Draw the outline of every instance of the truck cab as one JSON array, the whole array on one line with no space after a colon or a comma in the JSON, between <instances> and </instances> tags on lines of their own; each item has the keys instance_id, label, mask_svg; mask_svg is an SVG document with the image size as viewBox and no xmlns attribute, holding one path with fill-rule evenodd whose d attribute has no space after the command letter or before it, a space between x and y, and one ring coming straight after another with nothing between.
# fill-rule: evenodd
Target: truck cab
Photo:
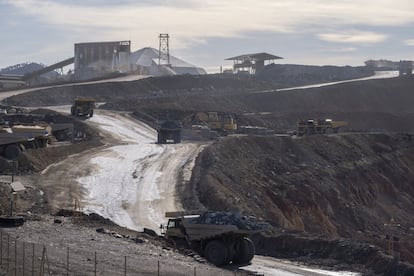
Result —
<instances>
[{"instance_id":1,"label":"truck cab","mask_svg":"<svg viewBox=\"0 0 414 276\"><path fill-rule=\"evenodd\" d=\"M164 234L166 238L183 238L185 237L183 231L184 229L182 223L182 219L180 218L171 218L170 220L169 218L166 228L163 230L165 230Z\"/></svg>"}]
</instances>

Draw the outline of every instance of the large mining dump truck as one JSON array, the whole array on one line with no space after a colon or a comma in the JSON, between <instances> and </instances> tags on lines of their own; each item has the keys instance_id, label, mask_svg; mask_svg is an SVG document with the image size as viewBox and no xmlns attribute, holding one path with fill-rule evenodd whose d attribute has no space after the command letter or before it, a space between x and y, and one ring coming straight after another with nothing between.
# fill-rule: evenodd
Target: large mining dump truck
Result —
<instances>
[{"instance_id":1,"label":"large mining dump truck","mask_svg":"<svg viewBox=\"0 0 414 276\"><path fill-rule=\"evenodd\" d=\"M0 127L0 154L8 159L17 159L22 150L29 148L39 148L46 147L49 141L49 135L51 131L50 126L35 126L15 125L11 127Z\"/></svg>"},{"instance_id":2,"label":"large mining dump truck","mask_svg":"<svg viewBox=\"0 0 414 276\"><path fill-rule=\"evenodd\" d=\"M160 144L165 144L168 142L176 143L180 143L181 141L181 136L182 126L181 122L177 121L169 120L164 120L166 121L161 121L158 125L157 132L158 134L157 139L157 143Z\"/></svg>"},{"instance_id":3,"label":"large mining dump truck","mask_svg":"<svg viewBox=\"0 0 414 276\"><path fill-rule=\"evenodd\" d=\"M87 116L92 117L94 112L95 104L95 99L91 98L81 97L79 97L74 100L74 104L71 107L71 115L74 116Z\"/></svg>"},{"instance_id":4,"label":"large mining dump truck","mask_svg":"<svg viewBox=\"0 0 414 276\"><path fill-rule=\"evenodd\" d=\"M250 235L263 231L268 227L268 223L259 223L255 218L238 215L227 212L206 212L196 215L185 215L185 212L167 212L165 217L170 217L167 225L162 227L162 232L166 238L178 246L184 245L196 251L210 262L217 266L221 266L232 263L235 264L249 264L255 253L254 243L249 239Z\"/></svg>"}]
</instances>

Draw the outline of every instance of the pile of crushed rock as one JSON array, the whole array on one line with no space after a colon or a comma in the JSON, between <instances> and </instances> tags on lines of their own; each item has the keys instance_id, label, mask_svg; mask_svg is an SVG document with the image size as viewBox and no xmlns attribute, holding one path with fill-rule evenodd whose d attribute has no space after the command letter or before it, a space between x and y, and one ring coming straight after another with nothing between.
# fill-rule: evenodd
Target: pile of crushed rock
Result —
<instances>
[{"instance_id":1,"label":"pile of crushed rock","mask_svg":"<svg viewBox=\"0 0 414 276\"><path fill-rule=\"evenodd\" d=\"M251 216L245 216L240 214L229 212L205 212L198 217L194 218L193 223L202 224L226 225L236 225L239 229L244 230L259 231L267 229L270 224L258 221L255 217Z\"/></svg>"}]
</instances>

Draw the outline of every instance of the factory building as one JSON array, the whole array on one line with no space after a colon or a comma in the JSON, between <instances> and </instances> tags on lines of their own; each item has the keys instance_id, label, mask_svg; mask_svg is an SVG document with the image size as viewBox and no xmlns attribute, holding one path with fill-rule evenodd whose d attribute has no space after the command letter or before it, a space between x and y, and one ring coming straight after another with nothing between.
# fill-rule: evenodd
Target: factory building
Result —
<instances>
[{"instance_id":1,"label":"factory building","mask_svg":"<svg viewBox=\"0 0 414 276\"><path fill-rule=\"evenodd\" d=\"M131 69L130 66L131 41L114 41L112 42L101 42L79 43L75 44L74 49L75 58L74 63L75 76L79 79L86 79L103 76L115 72L129 73Z\"/></svg>"}]
</instances>

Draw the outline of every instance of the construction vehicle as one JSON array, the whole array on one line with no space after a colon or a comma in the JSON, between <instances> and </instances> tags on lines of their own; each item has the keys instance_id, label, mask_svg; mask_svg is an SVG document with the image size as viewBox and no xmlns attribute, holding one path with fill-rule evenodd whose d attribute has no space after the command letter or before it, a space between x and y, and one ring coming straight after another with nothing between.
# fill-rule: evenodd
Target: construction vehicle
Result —
<instances>
[{"instance_id":1,"label":"construction vehicle","mask_svg":"<svg viewBox=\"0 0 414 276\"><path fill-rule=\"evenodd\" d=\"M181 122L172 120L165 120L160 122L159 121L157 129L158 135L157 143L160 144L166 144L167 142L180 143L181 141L181 133L182 127Z\"/></svg>"},{"instance_id":2,"label":"construction vehicle","mask_svg":"<svg viewBox=\"0 0 414 276\"><path fill-rule=\"evenodd\" d=\"M222 135L226 135L237 131L237 125L234 114L232 114L221 112L198 112L194 115L192 125L204 125L208 126L211 130L216 131Z\"/></svg>"},{"instance_id":3,"label":"construction vehicle","mask_svg":"<svg viewBox=\"0 0 414 276\"><path fill-rule=\"evenodd\" d=\"M338 133L340 128L348 125L348 122L344 121L335 121L331 119L327 119L323 120L319 119L315 120L314 119L310 119L305 121L304 120L300 120L297 124L297 133L296 133L298 136L318 134L323 134L332 132L333 133Z\"/></svg>"},{"instance_id":4,"label":"construction vehicle","mask_svg":"<svg viewBox=\"0 0 414 276\"><path fill-rule=\"evenodd\" d=\"M230 263L237 264L249 264L255 253L254 243L249 239L250 235L263 231L268 227L268 223L258 223L255 218L238 215L228 212L204 212L194 215L194 212L168 212L164 215L170 218L166 226L161 225L162 233L166 239L172 241L176 244L184 244L197 252L204 257L210 262L217 266L222 266Z\"/></svg>"},{"instance_id":5,"label":"construction vehicle","mask_svg":"<svg viewBox=\"0 0 414 276\"><path fill-rule=\"evenodd\" d=\"M59 122L54 121L53 115L47 114L22 114L0 114L0 124L6 127L11 127L15 125L36 126L41 126L42 128L46 128L51 136L55 137L57 141L62 141L69 140L72 136L74 125L73 123Z\"/></svg>"},{"instance_id":6,"label":"construction vehicle","mask_svg":"<svg viewBox=\"0 0 414 276\"><path fill-rule=\"evenodd\" d=\"M94 112L95 104L95 99L91 98L81 97L79 97L74 100L74 104L71 107L71 115L74 116L87 116L92 117Z\"/></svg>"},{"instance_id":7,"label":"construction vehicle","mask_svg":"<svg viewBox=\"0 0 414 276\"><path fill-rule=\"evenodd\" d=\"M0 154L6 158L14 160L17 159L21 152L25 149L29 148L33 148L33 149L46 147L50 140L51 127L47 125L45 126L37 126L39 125L31 126L19 125L15 125L11 127L0 127Z\"/></svg>"}]
</instances>

